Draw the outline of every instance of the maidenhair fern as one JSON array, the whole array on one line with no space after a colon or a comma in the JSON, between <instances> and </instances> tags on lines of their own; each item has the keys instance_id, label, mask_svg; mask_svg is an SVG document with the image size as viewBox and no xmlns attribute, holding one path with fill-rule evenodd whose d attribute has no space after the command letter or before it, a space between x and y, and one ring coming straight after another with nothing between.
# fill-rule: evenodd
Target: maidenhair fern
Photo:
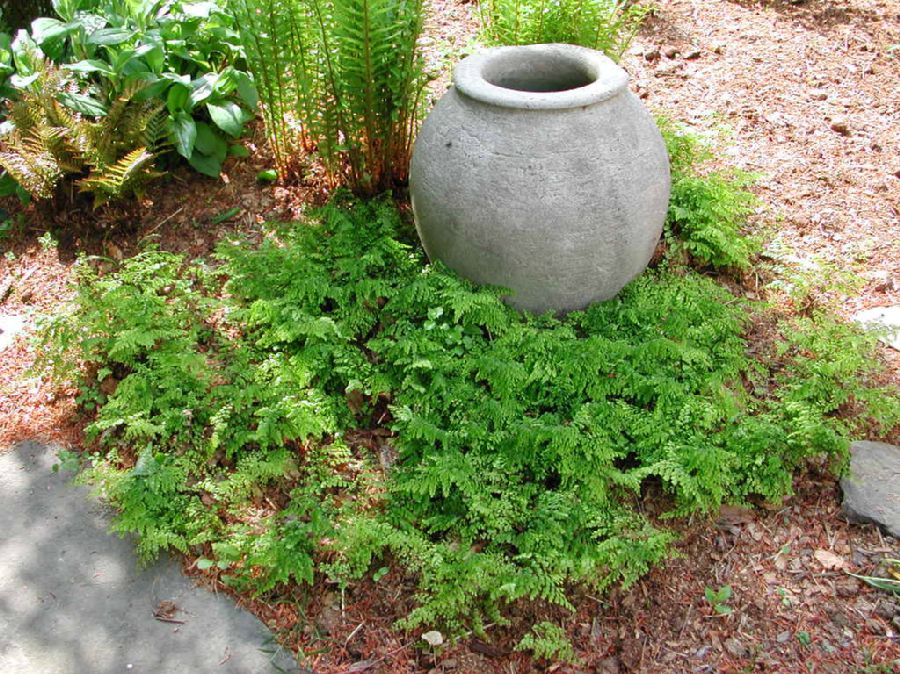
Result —
<instances>
[{"instance_id":1,"label":"maidenhair fern","mask_svg":"<svg viewBox=\"0 0 900 674\"><path fill-rule=\"evenodd\" d=\"M869 386L877 367L870 340L850 328L818 318L781 324L770 352L750 352L745 334L760 306L740 300L710 279L685 269L649 271L627 286L617 298L562 318L518 314L501 302L501 291L474 286L426 259L409 240L393 206L377 203L329 206L308 222L276 226L257 248L234 242L222 247L216 274L172 254L149 250L105 274L82 262L75 309L47 327L48 357L60 364L82 361L81 401L97 410L87 432L95 442L95 473L121 511L118 527L144 537L143 552L202 545L204 562L238 587L267 592L326 573L348 590L365 573L393 563L416 580L416 604L401 625L480 630L502 621L509 603L530 600L571 608L573 584L595 588L632 583L669 553L673 533L634 507L644 489L668 493L671 515L700 512L757 495L772 499L790 491L793 472L812 456L845 460L850 436L887 431L900 420L897 392ZM566 654L558 629L541 624L520 645L548 658Z\"/></svg>"},{"instance_id":2,"label":"maidenhair fern","mask_svg":"<svg viewBox=\"0 0 900 674\"><path fill-rule=\"evenodd\" d=\"M759 250L759 239L746 235L744 229L757 201L755 195L747 189L753 180L754 175L734 169L706 170L702 166L713 157L710 148L702 139L675 122L663 117L656 119L666 144L670 160L672 183L670 200L664 235L673 257L680 256L688 258L699 266L722 268L745 269L749 266L752 255Z\"/></svg>"}]
</instances>

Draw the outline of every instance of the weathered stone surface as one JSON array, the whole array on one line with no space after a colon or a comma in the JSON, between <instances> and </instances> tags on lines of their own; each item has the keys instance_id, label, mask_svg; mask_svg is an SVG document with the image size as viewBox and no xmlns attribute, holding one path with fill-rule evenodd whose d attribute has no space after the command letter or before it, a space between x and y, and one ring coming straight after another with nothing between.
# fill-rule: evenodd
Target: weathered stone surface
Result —
<instances>
[{"instance_id":1,"label":"weathered stone surface","mask_svg":"<svg viewBox=\"0 0 900 674\"><path fill-rule=\"evenodd\" d=\"M840 481L844 496L842 508L846 517L852 521L866 523L876 523L891 535L900 538L900 447L884 443L864 441L858 441L851 446L851 460L849 473Z\"/></svg>"},{"instance_id":2,"label":"weathered stone surface","mask_svg":"<svg viewBox=\"0 0 900 674\"><path fill-rule=\"evenodd\" d=\"M263 674L267 672L299 671L293 656L278 647L266 626L224 594L215 594L197 586L182 574L179 561L167 557L141 569L131 541L108 534L110 511L89 497L88 488L71 486L68 476L50 470L56 456L52 447L24 441L9 448L0 448L0 671L4 674L186 674Z\"/></svg>"},{"instance_id":3,"label":"weathered stone surface","mask_svg":"<svg viewBox=\"0 0 900 674\"><path fill-rule=\"evenodd\" d=\"M883 333L879 338L886 344L897 350L900 350L900 304L886 307L878 307L859 312L854 316L854 320L867 327L879 330Z\"/></svg>"},{"instance_id":4,"label":"weathered stone surface","mask_svg":"<svg viewBox=\"0 0 900 674\"><path fill-rule=\"evenodd\" d=\"M12 344L16 336L24 330L25 324L23 317L11 315L0 315L0 351L6 350Z\"/></svg>"},{"instance_id":5,"label":"weathered stone surface","mask_svg":"<svg viewBox=\"0 0 900 674\"><path fill-rule=\"evenodd\" d=\"M670 184L668 160L661 134L639 99L628 90L626 73L599 52L570 45L532 45L487 50L463 60L454 71L454 86L437 104L418 135L411 166L410 188L417 227L427 253L471 280L512 289L510 305L533 312L574 310L610 298L645 268L658 242L667 208Z\"/></svg>"}]
</instances>

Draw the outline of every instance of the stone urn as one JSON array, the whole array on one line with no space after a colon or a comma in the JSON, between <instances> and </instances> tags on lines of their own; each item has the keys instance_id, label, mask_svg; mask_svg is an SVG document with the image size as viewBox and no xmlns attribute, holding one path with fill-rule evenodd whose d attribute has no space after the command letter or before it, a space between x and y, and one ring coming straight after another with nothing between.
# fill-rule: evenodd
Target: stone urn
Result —
<instances>
[{"instance_id":1,"label":"stone urn","mask_svg":"<svg viewBox=\"0 0 900 674\"><path fill-rule=\"evenodd\" d=\"M411 164L410 187L417 230L430 259L439 259L462 276L479 283L505 287L513 292L507 299L513 307L533 312L567 312L613 297L646 267L659 240L668 204L670 181L668 159L663 139L648 111L627 88L628 75L601 52L572 45L548 44L488 49L463 60L455 68L452 88L442 97L424 123L416 141Z\"/></svg>"}]
</instances>

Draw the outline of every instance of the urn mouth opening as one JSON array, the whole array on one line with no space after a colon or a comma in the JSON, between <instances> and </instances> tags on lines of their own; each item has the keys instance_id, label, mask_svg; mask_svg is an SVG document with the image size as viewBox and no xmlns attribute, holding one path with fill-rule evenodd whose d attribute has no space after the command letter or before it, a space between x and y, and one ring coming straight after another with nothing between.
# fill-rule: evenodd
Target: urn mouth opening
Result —
<instances>
[{"instance_id":1,"label":"urn mouth opening","mask_svg":"<svg viewBox=\"0 0 900 674\"><path fill-rule=\"evenodd\" d=\"M597 72L584 59L574 58L569 54L554 52L508 52L488 61L482 69L482 76L486 82L497 87L516 91L536 93L553 93L573 90L588 86L597 80Z\"/></svg>"},{"instance_id":2,"label":"urn mouth opening","mask_svg":"<svg viewBox=\"0 0 900 674\"><path fill-rule=\"evenodd\" d=\"M487 49L459 62L454 72L454 84L461 94L481 102L502 107L528 109L560 109L586 106L612 98L624 90L628 80L626 73L602 53L579 46L559 44L541 44Z\"/></svg>"}]
</instances>

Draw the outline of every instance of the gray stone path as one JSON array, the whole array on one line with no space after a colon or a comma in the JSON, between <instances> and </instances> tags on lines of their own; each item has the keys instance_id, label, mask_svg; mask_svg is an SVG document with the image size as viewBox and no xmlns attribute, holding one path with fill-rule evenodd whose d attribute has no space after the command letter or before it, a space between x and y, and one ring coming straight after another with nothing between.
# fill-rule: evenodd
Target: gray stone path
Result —
<instances>
[{"instance_id":1,"label":"gray stone path","mask_svg":"<svg viewBox=\"0 0 900 674\"><path fill-rule=\"evenodd\" d=\"M193 673L250 674L298 670L293 658L276 645L269 630L251 614L236 607L232 599L197 587L181 573L177 562L168 558L140 570L131 543L108 534L109 511L88 496L88 489L70 486L68 475L51 472L56 459L53 448L35 443L20 443L9 449L0 448L0 674L104 674L108 673L187 674ZM162 601L172 601L180 610L173 616L185 624L162 623L152 615Z\"/></svg>"}]
</instances>

